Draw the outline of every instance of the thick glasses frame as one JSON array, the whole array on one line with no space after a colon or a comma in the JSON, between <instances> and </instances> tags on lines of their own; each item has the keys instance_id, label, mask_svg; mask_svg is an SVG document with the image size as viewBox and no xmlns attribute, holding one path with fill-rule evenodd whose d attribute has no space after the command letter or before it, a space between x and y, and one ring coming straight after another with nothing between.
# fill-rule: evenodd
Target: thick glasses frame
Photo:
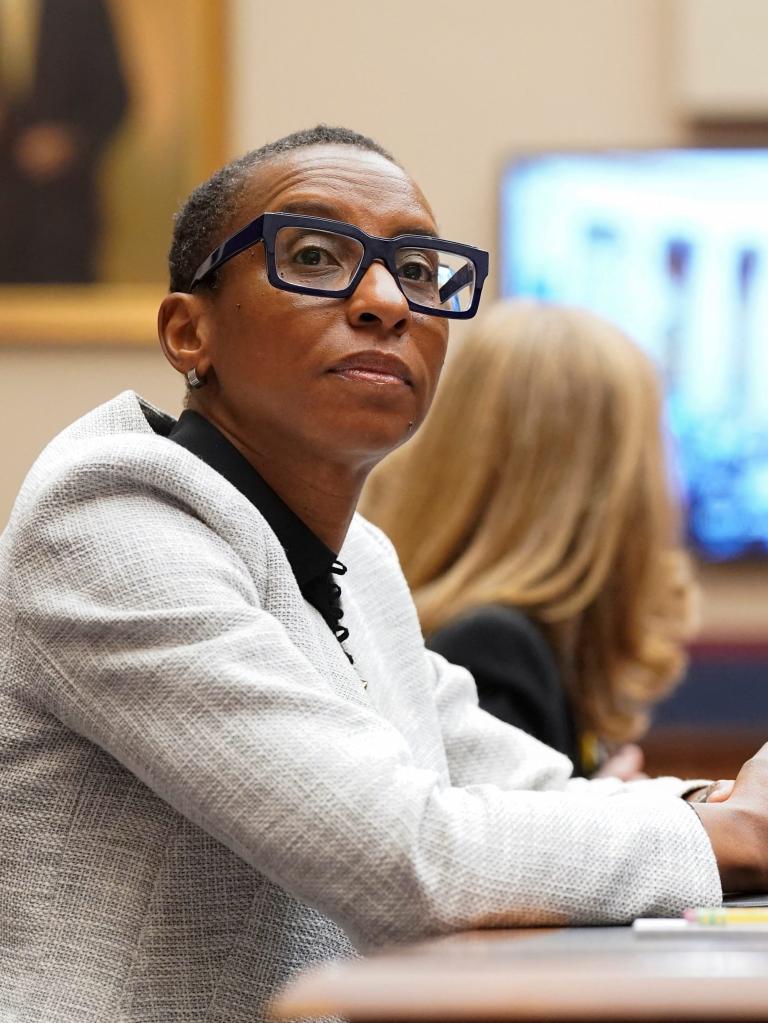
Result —
<instances>
[{"instance_id":1,"label":"thick glasses frame","mask_svg":"<svg viewBox=\"0 0 768 1023\"><path fill-rule=\"evenodd\" d=\"M489 256L487 252L472 246L426 235L409 234L388 238L372 236L353 225L330 219L293 214L267 212L252 221L220 244L199 266L189 286L191 292L212 273L241 252L263 241L266 253L267 274L270 284L277 289L330 298L346 298L354 292L371 264L377 260L382 262L391 273L412 311L448 318L465 319L473 317L477 310L484 282L488 273ZM332 232L358 240L363 245L363 255L359 266L347 286L338 290L317 289L287 282L278 275L275 256L275 241L278 230L287 227L299 227ZM398 277L396 251L404 247L414 247L449 252L466 258L474 266L475 286L470 306L465 310L449 310L418 304L406 294ZM456 281L462 276L459 270L452 282L452 295L470 281L466 278Z\"/></svg>"}]
</instances>

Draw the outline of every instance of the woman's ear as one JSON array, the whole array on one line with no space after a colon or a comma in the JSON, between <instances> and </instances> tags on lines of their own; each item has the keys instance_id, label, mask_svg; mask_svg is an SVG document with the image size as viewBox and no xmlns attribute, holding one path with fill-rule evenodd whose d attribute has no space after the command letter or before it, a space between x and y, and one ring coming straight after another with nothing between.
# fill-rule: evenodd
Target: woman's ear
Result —
<instances>
[{"instance_id":1,"label":"woman's ear","mask_svg":"<svg viewBox=\"0 0 768 1023\"><path fill-rule=\"evenodd\" d=\"M205 311L207 303L204 298L196 294L180 292L172 292L162 300L158 313L158 333L161 346L165 356L171 365L184 376L193 368L199 378L204 378L210 367L210 354L208 348Z\"/></svg>"}]
</instances>

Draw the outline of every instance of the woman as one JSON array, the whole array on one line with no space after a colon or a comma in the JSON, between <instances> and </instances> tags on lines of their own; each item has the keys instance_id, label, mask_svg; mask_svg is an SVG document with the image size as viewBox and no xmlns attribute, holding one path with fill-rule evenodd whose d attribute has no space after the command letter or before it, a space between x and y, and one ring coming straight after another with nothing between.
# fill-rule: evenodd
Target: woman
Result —
<instances>
[{"instance_id":1,"label":"woman","mask_svg":"<svg viewBox=\"0 0 768 1023\"><path fill-rule=\"evenodd\" d=\"M692 787L673 779L635 783L570 781L567 759L478 710L471 677L425 649L405 583L385 537L353 512L368 469L415 430L428 408L444 358L448 314L473 314L485 268L484 253L439 239L433 213L411 178L378 145L355 133L322 127L281 139L226 166L194 192L177 219L171 253L172 292L161 302L159 329L164 353L191 386L188 409L177 422L128 391L85 416L53 441L26 478L0 548L1 743L0 852L2 1010L19 1021L262 1021L274 991L304 965L369 947L472 926L619 920L719 901L722 888L768 884L766 752L750 763L725 802L684 805Z\"/></svg>"},{"instance_id":2,"label":"woman","mask_svg":"<svg viewBox=\"0 0 768 1023\"><path fill-rule=\"evenodd\" d=\"M598 752L642 735L651 705L670 690L685 666L682 642L691 631L694 590L686 557L677 545L677 524L661 434L659 389L652 363L619 329L586 311L527 301L498 302L458 347L442 381L438 399L421 434L372 475L361 510L392 538L414 595L429 647L473 671L482 707L570 756L580 774L598 768ZM630 745L604 767L610 771L638 767Z\"/></svg>"}]
</instances>

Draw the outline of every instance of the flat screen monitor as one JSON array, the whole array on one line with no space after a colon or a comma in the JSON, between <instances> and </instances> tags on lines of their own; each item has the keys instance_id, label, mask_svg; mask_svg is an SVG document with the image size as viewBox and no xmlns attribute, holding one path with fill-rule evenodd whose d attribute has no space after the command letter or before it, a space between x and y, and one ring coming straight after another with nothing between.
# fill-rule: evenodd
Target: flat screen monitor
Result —
<instances>
[{"instance_id":1,"label":"flat screen monitor","mask_svg":"<svg viewBox=\"0 0 768 1023\"><path fill-rule=\"evenodd\" d=\"M501 293L506 296L527 296L586 307L610 319L631 335L658 364L665 384L667 416L684 493L690 542L705 559L724 560L768 556L768 150L688 150L545 154L514 161L504 171L501 187Z\"/></svg>"}]
</instances>

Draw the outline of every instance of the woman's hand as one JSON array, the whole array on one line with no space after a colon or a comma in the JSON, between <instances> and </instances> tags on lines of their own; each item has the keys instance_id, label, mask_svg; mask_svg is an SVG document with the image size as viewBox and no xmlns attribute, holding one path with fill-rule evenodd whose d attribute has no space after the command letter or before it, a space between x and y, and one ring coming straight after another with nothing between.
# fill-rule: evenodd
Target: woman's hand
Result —
<instances>
[{"instance_id":1,"label":"woman's hand","mask_svg":"<svg viewBox=\"0 0 768 1023\"><path fill-rule=\"evenodd\" d=\"M649 777L643 772L644 764L644 754L640 746L634 743L626 743L612 753L608 758L592 776L593 778L610 777L618 778L623 781L641 780Z\"/></svg>"},{"instance_id":2,"label":"woman's hand","mask_svg":"<svg viewBox=\"0 0 768 1023\"><path fill-rule=\"evenodd\" d=\"M698 815L710 839L718 865L723 889L729 891L751 891L768 889L768 742L740 769L735 782L719 781L706 789L706 801L691 800L693 808Z\"/></svg>"}]
</instances>

